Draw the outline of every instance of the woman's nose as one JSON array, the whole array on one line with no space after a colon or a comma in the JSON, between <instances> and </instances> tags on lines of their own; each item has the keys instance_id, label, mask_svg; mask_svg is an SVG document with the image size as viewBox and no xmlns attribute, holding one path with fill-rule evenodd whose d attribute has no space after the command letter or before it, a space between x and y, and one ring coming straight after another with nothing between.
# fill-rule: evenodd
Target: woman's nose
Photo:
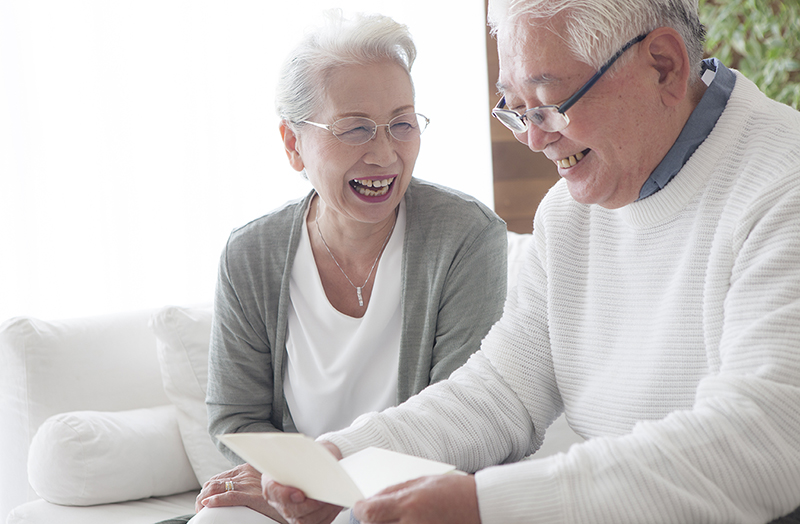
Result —
<instances>
[{"instance_id":1,"label":"woman's nose","mask_svg":"<svg viewBox=\"0 0 800 524\"><path fill-rule=\"evenodd\" d=\"M396 139L390 135L388 126L384 129L378 128L374 137L366 144L370 147L366 159L367 163L373 163L378 165L385 166L392 164L395 160L397 155L395 148Z\"/></svg>"}]
</instances>

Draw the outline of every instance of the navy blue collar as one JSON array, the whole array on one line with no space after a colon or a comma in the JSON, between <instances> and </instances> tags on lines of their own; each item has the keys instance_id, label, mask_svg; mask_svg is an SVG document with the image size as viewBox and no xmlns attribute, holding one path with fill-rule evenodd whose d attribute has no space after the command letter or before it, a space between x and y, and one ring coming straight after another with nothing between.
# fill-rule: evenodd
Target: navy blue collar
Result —
<instances>
[{"instance_id":1,"label":"navy blue collar","mask_svg":"<svg viewBox=\"0 0 800 524\"><path fill-rule=\"evenodd\" d=\"M709 135L726 106L736 80L735 74L715 58L711 58L703 61L701 74L703 81L709 86L688 120L672 147L644 184L640 191L639 200L646 198L663 188L676 175L698 147Z\"/></svg>"}]
</instances>

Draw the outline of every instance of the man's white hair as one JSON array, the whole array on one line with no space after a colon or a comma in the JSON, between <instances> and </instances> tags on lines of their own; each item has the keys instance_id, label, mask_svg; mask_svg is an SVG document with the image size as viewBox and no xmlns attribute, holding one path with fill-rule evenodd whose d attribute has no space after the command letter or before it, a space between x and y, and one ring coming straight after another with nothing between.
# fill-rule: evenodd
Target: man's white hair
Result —
<instances>
[{"instance_id":1,"label":"man's white hair","mask_svg":"<svg viewBox=\"0 0 800 524\"><path fill-rule=\"evenodd\" d=\"M546 24L548 20L558 17L565 23L566 33L562 35L575 58L598 69L629 40L663 26L672 27L683 37L691 64L696 64L698 73L703 56L705 29L698 19L697 0L489 0L488 19L493 35L503 31L506 25L527 17L534 22Z\"/></svg>"}]
</instances>

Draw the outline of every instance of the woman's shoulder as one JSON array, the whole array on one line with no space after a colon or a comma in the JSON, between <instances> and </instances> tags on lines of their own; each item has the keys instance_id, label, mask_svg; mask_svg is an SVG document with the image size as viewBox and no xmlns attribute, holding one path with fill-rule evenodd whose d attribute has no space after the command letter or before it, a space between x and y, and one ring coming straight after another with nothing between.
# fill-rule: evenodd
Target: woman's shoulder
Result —
<instances>
[{"instance_id":1,"label":"woman's shoulder","mask_svg":"<svg viewBox=\"0 0 800 524\"><path fill-rule=\"evenodd\" d=\"M490 208L478 199L461 191L438 184L416 178L413 178L407 192L406 203L410 215L426 222L444 224L449 223L463 227L469 224L479 225L483 227L493 223L504 224L501 218Z\"/></svg>"},{"instance_id":2,"label":"woman's shoulder","mask_svg":"<svg viewBox=\"0 0 800 524\"><path fill-rule=\"evenodd\" d=\"M262 216L234 229L230 234L227 245L227 251L234 251L263 252L265 246L269 245L271 250L281 245L286 245L298 227L298 223L302 223L306 207L311 194L303 198L290 201Z\"/></svg>"}]
</instances>

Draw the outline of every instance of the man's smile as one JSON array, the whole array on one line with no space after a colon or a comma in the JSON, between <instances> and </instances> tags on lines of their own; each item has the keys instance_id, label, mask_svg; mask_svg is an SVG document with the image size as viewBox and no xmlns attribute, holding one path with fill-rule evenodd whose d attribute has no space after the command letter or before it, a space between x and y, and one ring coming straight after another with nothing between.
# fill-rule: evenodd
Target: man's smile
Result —
<instances>
[{"instance_id":1,"label":"man's smile","mask_svg":"<svg viewBox=\"0 0 800 524\"><path fill-rule=\"evenodd\" d=\"M554 161L558 167L563 169L567 169L574 166L584 158L584 157L592 150L588 148L584 150L575 154L559 160Z\"/></svg>"}]
</instances>

